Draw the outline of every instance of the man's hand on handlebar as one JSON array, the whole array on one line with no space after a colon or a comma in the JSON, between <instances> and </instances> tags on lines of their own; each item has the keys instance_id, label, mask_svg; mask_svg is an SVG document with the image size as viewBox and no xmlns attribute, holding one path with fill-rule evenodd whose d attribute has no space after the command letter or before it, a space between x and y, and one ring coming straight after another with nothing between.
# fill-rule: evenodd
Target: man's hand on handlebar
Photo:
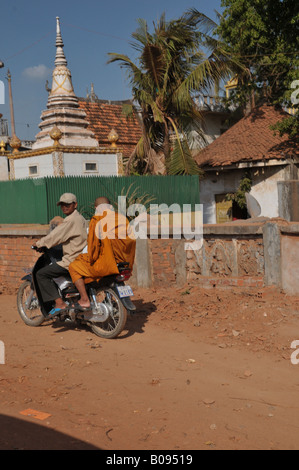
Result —
<instances>
[{"instance_id":1,"label":"man's hand on handlebar","mask_svg":"<svg viewBox=\"0 0 299 470\"><path fill-rule=\"evenodd\" d=\"M44 247L42 247L38 248L36 244L37 243L33 243L32 247L31 248L36 251L40 253L43 253L44 252L46 248Z\"/></svg>"}]
</instances>

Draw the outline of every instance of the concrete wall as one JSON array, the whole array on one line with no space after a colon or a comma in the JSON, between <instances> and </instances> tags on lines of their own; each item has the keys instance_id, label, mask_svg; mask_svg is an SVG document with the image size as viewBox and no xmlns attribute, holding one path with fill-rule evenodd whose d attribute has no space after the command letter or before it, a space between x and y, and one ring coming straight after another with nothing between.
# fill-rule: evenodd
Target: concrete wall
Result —
<instances>
[{"instance_id":1,"label":"concrete wall","mask_svg":"<svg viewBox=\"0 0 299 470\"><path fill-rule=\"evenodd\" d=\"M299 224L286 222L279 219L273 219L267 222L259 223L239 223L204 225L204 237L202 249L195 251L184 251L185 240L148 240L138 241L140 254L136 259L134 283L143 287L155 286L165 288L170 284L182 287L186 283L196 284L202 287L210 287L219 286L223 288L238 287L252 287L275 286L290 294L299 295ZM138 281L138 275L142 271L142 285Z\"/></svg>"},{"instance_id":2,"label":"concrete wall","mask_svg":"<svg viewBox=\"0 0 299 470\"><path fill-rule=\"evenodd\" d=\"M54 170L53 163L52 154L47 154L45 155L35 156L24 158L18 158L14 159L14 179L22 179L30 177L29 171L31 166L37 166L37 174L33 176L39 178L50 176L54 176Z\"/></svg>"},{"instance_id":3,"label":"concrete wall","mask_svg":"<svg viewBox=\"0 0 299 470\"><path fill-rule=\"evenodd\" d=\"M7 181L8 179L8 160L6 156L0 156L0 181Z\"/></svg>"},{"instance_id":4,"label":"concrete wall","mask_svg":"<svg viewBox=\"0 0 299 470\"><path fill-rule=\"evenodd\" d=\"M118 161L117 154L102 154L104 155L96 154L64 154L64 170L66 176L94 175L101 176L118 176ZM97 172L87 172L85 169L85 163L95 163L97 167Z\"/></svg>"},{"instance_id":5,"label":"concrete wall","mask_svg":"<svg viewBox=\"0 0 299 470\"><path fill-rule=\"evenodd\" d=\"M274 167L269 167L255 168L252 172L252 180L253 178L252 188L250 194L257 200L261 207L261 216L266 217L272 218L280 216L279 215L278 182L285 179L286 175L286 171L285 167L276 166Z\"/></svg>"},{"instance_id":6,"label":"concrete wall","mask_svg":"<svg viewBox=\"0 0 299 470\"><path fill-rule=\"evenodd\" d=\"M188 134L188 138L190 142L190 146L192 150L197 150L201 149L205 147L211 143L217 138L226 130L228 129L228 125L226 121L226 118L223 114L215 112L210 114L209 113L205 114L205 118L202 127L202 131L204 135L205 141L199 136L197 130L193 130Z\"/></svg>"},{"instance_id":7,"label":"concrete wall","mask_svg":"<svg viewBox=\"0 0 299 470\"><path fill-rule=\"evenodd\" d=\"M71 176L92 175L115 176L120 175L120 158L121 154L106 153L64 153L60 151L54 151L48 154L25 156L20 156L18 153L18 158L10 159L11 179L21 179L31 177L35 177L40 178L48 176ZM6 172L6 179L8 179L8 170L7 165L2 171L2 166L5 166L4 157L0 161L0 178L5 180L5 170ZM96 171L88 172L85 168L86 163L96 163ZM37 166L37 173L34 175L30 175L30 166Z\"/></svg>"},{"instance_id":8,"label":"concrete wall","mask_svg":"<svg viewBox=\"0 0 299 470\"><path fill-rule=\"evenodd\" d=\"M299 295L299 224L293 223L281 227L281 249L280 272L280 282L281 286L285 292L291 295Z\"/></svg>"},{"instance_id":9,"label":"concrete wall","mask_svg":"<svg viewBox=\"0 0 299 470\"><path fill-rule=\"evenodd\" d=\"M240 182L248 168L245 166L241 168L225 170L206 171L204 178L200 182L200 201L204 209L204 224L216 224L216 208L215 195L233 193L238 189ZM257 166L253 168L249 168L252 179L252 188L250 194L257 200L261 207L261 216L271 218L279 216L278 182L285 180L288 174L285 166Z\"/></svg>"},{"instance_id":10,"label":"concrete wall","mask_svg":"<svg viewBox=\"0 0 299 470\"><path fill-rule=\"evenodd\" d=\"M279 216L283 218L288 221L294 221L299 222L299 180L290 180L288 181L282 181L278 183L278 189L279 211Z\"/></svg>"},{"instance_id":11,"label":"concrete wall","mask_svg":"<svg viewBox=\"0 0 299 470\"><path fill-rule=\"evenodd\" d=\"M206 172L204 178L200 182L200 203L203 204L203 224L216 224L216 206L215 195L221 194L225 194L233 192L238 188L240 179L241 179L244 172L240 170L235 170L228 172L223 171L221 172Z\"/></svg>"},{"instance_id":12,"label":"concrete wall","mask_svg":"<svg viewBox=\"0 0 299 470\"><path fill-rule=\"evenodd\" d=\"M289 235L283 235L281 242L282 257L281 270L281 279L282 287L287 293L292 294L299 294L299 288L298 284L299 276L299 236Z\"/></svg>"},{"instance_id":13,"label":"concrete wall","mask_svg":"<svg viewBox=\"0 0 299 470\"><path fill-rule=\"evenodd\" d=\"M202 249L195 251L185 251L185 240L168 239L144 240L137 240L136 260L133 275L131 282L133 286L148 288L154 286L167 289L169 285L181 287L189 283L204 287L220 286L224 288L239 287L252 287L275 286L290 294L299 295L299 224L284 222L280 220L272 220L264 223L256 223L209 225L204 225L204 239ZM29 267L35 262L37 255L30 249L32 242L47 233L49 227L43 226L0 226L0 233L1 250L0 255L0 284L2 288L15 289L20 285L25 269Z\"/></svg>"}]
</instances>

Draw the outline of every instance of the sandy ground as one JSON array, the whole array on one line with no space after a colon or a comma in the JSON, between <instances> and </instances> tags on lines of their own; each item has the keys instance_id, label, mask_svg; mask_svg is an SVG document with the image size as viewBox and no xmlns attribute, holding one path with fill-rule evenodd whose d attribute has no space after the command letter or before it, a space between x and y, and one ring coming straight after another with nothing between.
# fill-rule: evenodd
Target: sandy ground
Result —
<instances>
[{"instance_id":1,"label":"sandy ground","mask_svg":"<svg viewBox=\"0 0 299 470\"><path fill-rule=\"evenodd\" d=\"M190 286L183 289L136 290L134 300L139 312L128 319L126 330L118 339L106 340L97 337L87 328L67 327L62 323L48 322L37 328L27 327L18 316L15 295L0 294L0 340L5 344L5 364L0 364L0 449L83 449L128 450L273 449L299 449L299 365L291 364L291 343L299 338L299 298L287 296L276 289L242 290L204 290Z\"/></svg>"}]
</instances>

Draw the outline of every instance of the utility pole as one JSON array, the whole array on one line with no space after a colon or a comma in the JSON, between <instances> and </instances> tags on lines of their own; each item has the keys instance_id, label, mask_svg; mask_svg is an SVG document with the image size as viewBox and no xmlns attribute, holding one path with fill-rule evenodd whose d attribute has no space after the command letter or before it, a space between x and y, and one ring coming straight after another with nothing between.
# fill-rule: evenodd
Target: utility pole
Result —
<instances>
[{"instance_id":1,"label":"utility pole","mask_svg":"<svg viewBox=\"0 0 299 470\"><path fill-rule=\"evenodd\" d=\"M11 79L11 75L9 69L7 72L7 76L9 91L10 110L11 120L11 128L12 136L13 138L16 134L15 133L15 125L14 114L13 101L12 94Z\"/></svg>"},{"instance_id":2,"label":"utility pole","mask_svg":"<svg viewBox=\"0 0 299 470\"><path fill-rule=\"evenodd\" d=\"M0 104L5 104L5 88L4 84L2 80L0 80ZM4 66L4 64L1 60L0 62L0 68L3 68Z\"/></svg>"},{"instance_id":3,"label":"utility pole","mask_svg":"<svg viewBox=\"0 0 299 470\"><path fill-rule=\"evenodd\" d=\"M15 121L14 116L13 99L12 94L11 79L11 75L9 70L8 69L7 76L8 83L9 89L9 98L10 104L11 124L11 129L12 137L10 141L10 145L13 149L14 152L17 152L21 145L21 143L20 139L16 136L15 129Z\"/></svg>"}]
</instances>

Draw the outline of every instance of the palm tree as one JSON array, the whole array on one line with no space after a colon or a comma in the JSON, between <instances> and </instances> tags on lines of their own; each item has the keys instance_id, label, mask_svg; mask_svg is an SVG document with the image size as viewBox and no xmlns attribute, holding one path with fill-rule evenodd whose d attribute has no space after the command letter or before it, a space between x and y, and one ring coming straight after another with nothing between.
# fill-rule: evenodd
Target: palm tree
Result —
<instances>
[{"instance_id":1,"label":"palm tree","mask_svg":"<svg viewBox=\"0 0 299 470\"><path fill-rule=\"evenodd\" d=\"M133 102L140 118L142 130L142 137L130 158L127 167L127 172L130 172L131 165L137 159L137 168L140 173L152 173L158 154L163 152L167 174L199 174L200 170L194 160L188 143L187 132L191 125L202 135L202 125L203 118L194 101L194 95L209 90L222 79L231 76L231 70L236 64L225 52L220 41L215 38L214 34L217 24L209 18L196 10L192 9L188 11L178 19L167 22L163 13L157 24L153 23L154 31L150 34L146 20L138 19L139 27L136 32L132 34L134 41L132 45L139 55L136 63L124 54L110 53L109 63L118 62L127 69L133 93Z\"/></svg>"}]
</instances>

